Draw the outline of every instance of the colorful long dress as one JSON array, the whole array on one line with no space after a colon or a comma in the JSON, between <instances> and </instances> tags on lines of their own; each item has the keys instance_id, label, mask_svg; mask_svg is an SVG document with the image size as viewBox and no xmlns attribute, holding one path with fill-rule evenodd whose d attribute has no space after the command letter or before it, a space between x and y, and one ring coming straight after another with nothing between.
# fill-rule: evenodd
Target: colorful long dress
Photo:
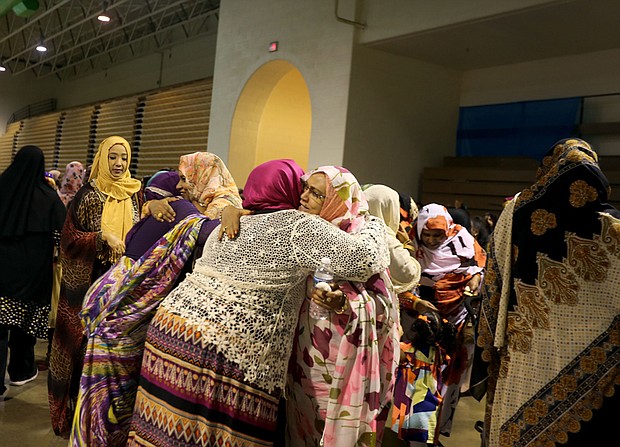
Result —
<instances>
[{"instance_id":1,"label":"colorful long dress","mask_svg":"<svg viewBox=\"0 0 620 447\"><path fill-rule=\"evenodd\" d=\"M339 284L350 310L340 315L332 312L327 320L317 320L308 315L309 300L302 305L288 377L287 425L287 444L293 446L380 446L393 390L394 373L399 357L398 332L399 318L395 292L387 269L364 282L345 281ZM307 181L312 175L325 175L326 190L320 216L342 230L352 234L358 231L368 209L368 204L355 177L343 167L324 166L304 175L301 180ZM386 226L386 242L390 248L390 237Z\"/></svg>"},{"instance_id":2,"label":"colorful long dress","mask_svg":"<svg viewBox=\"0 0 620 447\"><path fill-rule=\"evenodd\" d=\"M431 301L437 308L440 315L456 326L458 333L456 351L451 354L451 360L445 373L445 385L442 391L443 403L439 424L441 434L449 436L460 394L468 389L475 345L473 335L473 327L470 322L468 310L465 305L465 289L474 274L484 275L486 253L469 232L463 227L455 223L445 207L437 204L426 204L420 211L417 222L416 234L419 246L416 255L422 267L422 272L419 289L421 298ZM436 249L430 249L420 242L422 229L442 229L447 237Z\"/></svg>"},{"instance_id":3,"label":"colorful long dress","mask_svg":"<svg viewBox=\"0 0 620 447\"><path fill-rule=\"evenodd\" d=\"M398 434L399 439L418 442L424 444L433 444L438 438L438 416L442 400L441 389L443 385L442 374L447 358L438 347L429 345L421 349L416 349L409 343L401 342L401 351L406 359L397 368L396 375L393 406L391 417L391 429Z\"/></svg>"},{"instance_id":4,"label":"colorful long dress","mask_svg":"<svg viewBox=\"0 0 620 447\"><path fill-rule=\"evenodd\" d=\"M270 446L274 443L279 398L285 385L287 368L300 306L304 299L306 276L319 265L322 256L330 255L336 275L364 281L374 273L385 270L389 260L385 238L385 227L380 221L370 218L364 229L354 236L349 235L319 217L292 210L242 218L238 239L218 241L215 231L207 241L203 255L197 262L192 273L162 302L148 330L139 386L128 445L183 446L233 445L238 446Z\"/></svg>"},{"instance_id":5,"label":"colorful long dress","mask_svg":"<svg viewBox=\"0 0 620 447\"><path fill-rule=\"evenodd\" d=\"M50 411L54 432L65 437L69 435L76 403L85 350L84 330L79 316L85 294L93 282L111 267L109 249L101 238L101 218L106 197L92 182L84 186L70 203L61 236L60 259L63 273L54 336L52 342L48 380ZM139 209L138 196L132 198L134 222L139 221Z\"/></svg>"},{"instance_id":6,"label":"colorful long dress","mask_svg":"<svg viewBox=\"0 0 620 447\"><path fill-rule=\"evenodd\" d=\"M147 328L160 302L172 288L193 251L204 217L195 216L187 218L165 235L160 242L137 261L125 256L112 268L92 285L87 294L81 316L86 329L87 341L86 353L81 378L77 405L70 442L74 446L122 446L126 444L137 388Z\"/></svg>"},{"instance_id":7,"label":"colorful long dress","mask_svg":"<svg viewBox=\"0 0 620 447\"><path fill-rule=\"evenodd\" d=\"M383 275L376 275L365 283L344 283L340 287L347 294L351 311L341 315L333 315L327 320L315 320L308 314L309 300L304 301L300 315L288 380L289 394L287 405L287 446L369 446L380 445L393 390L394 374L398 361L398 311L392 301L393 294L389 280Z\"/></svg>"}]
</instances>

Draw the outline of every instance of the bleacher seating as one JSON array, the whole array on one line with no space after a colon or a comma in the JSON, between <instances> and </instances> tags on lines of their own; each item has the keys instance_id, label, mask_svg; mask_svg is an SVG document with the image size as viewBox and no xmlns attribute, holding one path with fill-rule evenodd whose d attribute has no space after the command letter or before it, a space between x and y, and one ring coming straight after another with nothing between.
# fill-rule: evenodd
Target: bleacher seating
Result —
<instances>
[{"instance_id":1,"label":"bleacher seating","mask_svg":"<svg viewBox=\"0 0 620 447\"><path fill-rule=\"evenodd\" d=\"M469 211L472 216L482 216L487 212L499 213L506 198L514 195L534 182L539 163L536 159L516 157L445 157L443 167L425 167L422 176L422 188L420 198L422 204L435 202L448 206L453 206L457 203L462 203ZM611 201L612 205L620 208L620 156L605 156L600 158L600 166L610 182L612 190Z\"/></svg>"}]
</instances>

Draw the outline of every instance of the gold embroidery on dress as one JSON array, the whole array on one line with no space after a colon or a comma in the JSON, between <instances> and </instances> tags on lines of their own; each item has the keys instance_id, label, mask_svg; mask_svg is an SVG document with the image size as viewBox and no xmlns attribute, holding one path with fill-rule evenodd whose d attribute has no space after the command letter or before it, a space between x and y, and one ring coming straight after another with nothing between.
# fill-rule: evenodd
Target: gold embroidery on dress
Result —
<instances>
[{"instance_id":1,"label":"gold embroidery on dress","mask_svg":"<svg viewBox=\"0 0 620 447\"><path fill-rule=\"evenodd\" d=\"M499 377L504 377L504 378L508 376L508 371L510 363L510 355L506 353L504 353L501 357L501 363L499 367L498 372Z\"/></svg>"},{"instance_id":2,"label":"gold embroidery on dress","mask_svg":"<svg viewBox=\"0 0 620 447\"><path fill-rule=\"evenodd\" d=\"M620 224L617 219L612 218L609 214L603 214L600 218L602 225L600 240L606 247L608 252L615 257L620 258Z\"/></svg>"},{"instance_id":3,"label":"gold embroidery on dress","mask_svg":"<svg viewBox=\"0 0 620 447\"><path fill-rule=\"evenodd\" d=\"M593 187L589 185L586 181L581 180L577 180L570 185L570 194L569 201L571 205L576 208L582 207L588 203L597 199L598 195L597 190Z\"/></svg>"},{"instance_id":4,"label":"gold embroidery on dress","mask_svg":"<svg viewBox=\"0 0 620 447\"><path fill-rule=\"evenodd\" d=\"M546 181L550 181L548 180L555 177L558 175L558 171L559 169L557 164L553 166L552 166L548 173L546 177Z\"/></svg>"},{"instance_id":5,"label":"gold embroidery on dress","mask_svg":"<svg viewBox=\"0 0 620 447\"><path fill-rule=\"evenodd\" d=\"M592 161L591 157L589 157L582 151L576 148L574 148L569 151L566 156L566 159L572 162L576 163L586 161Z\"/></svg>"},{"instance_id":6,"label":"gold embroidery on dress","mask_svg":"<svg viewBox=\"0 0 620 447\"><path fill-rule=\"evenodd\" d=\"M553 158L557 158L569 147L569 142L573 141L572 140L568 140L560 144L556 145L553 152ZM553 159L552 160L549 162L553 162Z\"/></svg>"},{"instance_id":7,"label":"gold embroidery on dress","mask_svg":"<svg viewBox=\"0 0 620 447\"><path fill-rule=\"evenodd\" d=\"M508 336L508 344L511 350L524 353L528 353L531 349L531 343L533 335L533 330L527 318L522 314L518 312L509 312L507 318L507 327L506 332Z\"/></svg>"},{"instance_id":8,"label":"gold embroidery on dress","mask_svg":"<svg viewBox=\"0 0 620 447\"><path fill-rule=\"evenodd\" d=\"M579 287L576 276L571 272L569 272L563 263L549 259L547 256L538 254L538 284L544 295L550 297L554 303L573 305L577 304Z\"/></svg>"},{"instance_id":9,"label":"gold embroidery on dress","mask_svg":"<svg viewBox=\"0 0 620 447\"><path fill-rule=\"evenodd\" d=\"M516 279L514 285L518 306L518 312L523 315L529 327L547 329L549 326L549 306L540 292L539 288L522 282ZM531 329L528 333L531 338Z\"/></svg>"},{"instance_id":10,"label":"gold embroidery on dress","mask_svg":"<svg viewBox=\"0 0 620 447\"><path fill-rule=\"evenodd\" d=\"M557 227L557 223L555 215L543 209L537 209L532 213L531 218L531 230L534 235L540 236L544 234L548 229Z\"/></svg>"},{"instance_id":11,"label":"gold embroidery on dress","mask_svg":"<svg viewBox=\"0 0 620 447\"><path fill-rule=\"evenodd\" d=\"M571 375L562 376L553 386L552 391L553 397L558 401L562 401L566 399L569 395L575 391L577 386L577 382L575 378Z\"/></svg>"},{"instance_id":12,"label":"gold embroidery on dress","mask_svg":"<svg viewBox=\"0 0 620 447\"><path fill-rule=\"evenodd\" d=\"M576 274L586 281L592 281L601 282L605 280L610 262L604 250L601 249L600 244L592 240L583 239L578 237L572 233L567 233L566 242L568 251L567 256L569 265L573 267Z\"/></svg>"},{"instance_id":13,"label":"gold embroidery on dress","mask_svg":"<svg viewBox=\"0 0 620 447\"><path fill-rule=\"evenodd\" d=\"M518 205L522 203L522 202L526 202L530 200L533 196L533 194L532 190L528 188L529 189L524 189L519 195L516 200L516 205Z\"/></svg>"}]
</instances>

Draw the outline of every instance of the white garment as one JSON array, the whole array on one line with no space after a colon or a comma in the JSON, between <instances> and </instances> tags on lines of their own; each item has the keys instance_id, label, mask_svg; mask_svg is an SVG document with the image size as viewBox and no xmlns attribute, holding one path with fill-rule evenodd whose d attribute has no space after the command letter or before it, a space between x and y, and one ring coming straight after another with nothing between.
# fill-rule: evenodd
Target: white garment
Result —
<instances>
[{"instance_id":1,"label":"white garment","mask_svg":"<svg viewBox=\"0 0 620 447\"><path fill-rule=\"evenodd\" d=\"M388 228L388 242L391 260L389 267L390 275L394 288L396 294L412 290L416 286L420 279L421 269L419 262L411 256L408 250L404 248L402 243L396 237L400 224L400 202L398 193L394 190L384 185L377 184L371 186L364 190L364 194L368 203L369 213L374 216L381 218Z\"/></svg>"},{"instance_id":2,"label":"white garment","mask_svg":"<svg viewBox=\"0 0 620 447\"><path fill-rule=\"evenodd\" d=\"M305 279L320 263L321 258L329 257L336 277L365 282L370 276L386 269L390 260L386 240L386 226L378 219L368 216L366 224L358 234L348 234L320 217L293 210L244 217L241 221L239 236L233 240L217 241L218 229L213 230L205 245L203 255L197 262L192 273L161 303L162 307L184 318L200 332L204 347L214 347L229 360L238 364L244 372L246 380L266 390L283 389L299 311L305 295Z\"/></svg>"}]
</instances>

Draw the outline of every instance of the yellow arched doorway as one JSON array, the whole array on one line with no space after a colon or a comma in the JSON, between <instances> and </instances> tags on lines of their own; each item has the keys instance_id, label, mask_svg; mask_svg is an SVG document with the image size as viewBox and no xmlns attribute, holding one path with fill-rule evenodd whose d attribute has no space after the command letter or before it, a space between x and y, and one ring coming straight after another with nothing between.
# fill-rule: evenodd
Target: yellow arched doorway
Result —
<instances>
[{"instance_id":1,"label":"yellow arched doorway","mask_svg":"<svg viewBox=\"0 0 620 447\"><path fill-rule=\"evenodd\" d=\"M311 104L307 85L300 71L286 60L275 60L262 65L251 77L246 84L238 100L232 122L229 155L227 165L238 185L243 187L249 173L256 165L272 159L287 158L294 159L302 168L307 169L310 142L311 122Z\"/></svg>"}]
</instances>

